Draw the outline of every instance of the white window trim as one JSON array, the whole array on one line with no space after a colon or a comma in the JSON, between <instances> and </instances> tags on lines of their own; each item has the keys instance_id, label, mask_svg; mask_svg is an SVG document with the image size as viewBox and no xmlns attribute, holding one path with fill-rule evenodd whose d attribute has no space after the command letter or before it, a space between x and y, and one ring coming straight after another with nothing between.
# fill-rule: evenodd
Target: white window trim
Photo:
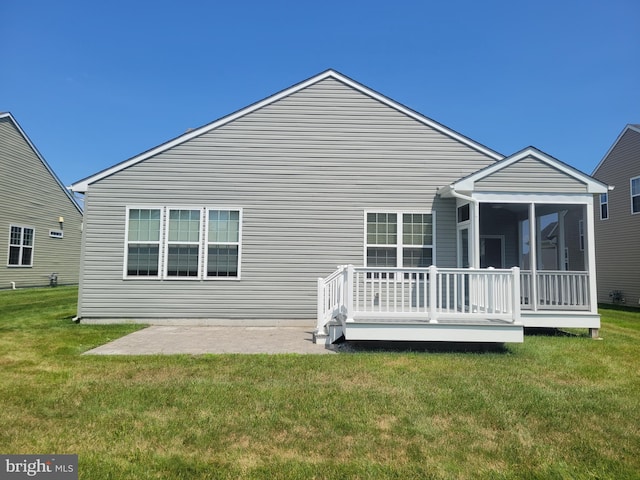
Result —
<instances>
[{"instance_id":1,"label":"white window trim","mask_svg":"<svg viewBox=\"0 0 640 480\"><path fill-rule=\"evenodd\" d=\"M35 239L36 231L34 227L30 226L14 224L10 224L9 229L9 234L7 252L7 267L12 268L33 268L35 249ZM30 248L32 249L31 253L30 264L26 265L19 264L15 265L9 263L10 257L10 253L11 247L16 245L11 244L11 228L21 228L21 239L19 259L22 260L23 252L24 244L23 246L24 228L33 230L33 242Z\"/></svg>"},{"instance_id":2,"label":"white window trim","mask_svg":"<svg viewBox=\"0 0 640 480\"><path fill-rule=\"evenodd\" d=\"M599 200L600 220L608 220L610 216L609 205L608 193L604 193L599 195ZM605 217L602 216L602 209L603 205L607 205L607 216ZM602 195L606 195L606 197L607 201L605 202L602 201Z\"/></svg>"},{"instance_id":3,"label":"white window trim","mask_svg":"<svg viewBox=\"0 0 640 480\"><path fill-rule=\"evenodd\" d=\"M204 226L204 249L203 253L204 263L202 272L203 278L207 280L226 281L235 281L241 279L242 251L243 216L243 208L227 207L205 207L204 217L206 222ZM210 211L235 211L239 212L239 217L238 242L209 242L209 230L208 219ZM207 275L208 269L208 249L209 245L232 245L238 247L238 261L237 276L227 276L223 277Z\"/></svg>"},{"instance_id":4,"label":"white window trim","mask_svg":"<svg viewBox=\"0 0 640 480\"><path fill-rule=\"evenodd\" d=\"M156 279L160 279L163 266L163 248L164 214L164 207L145 205L126 206L125 227L125 231L123 271L123 278L126 279L143 280ZM128 247L130 243L135 244L137 243L142 244L156 243L157 242L141 241L133 241L129 242L128 236L129 230L129 224L130 210L145 210L143 209L154 210L160 210L160 231L158 259L158 273L154 276L142 276L128 275Z\"/></svg>"},{"instance_id":5,"label":"white window trim","mask_svg":"<svg viewBox=\"0 0 640 480\"><path fill-rule=\"evenodd\" d=\"M237 281L241 279L242 252L243 224L243 208L231 206L195 206L191 205L181 206L134 205L126 206L123 264L123 279L130 280L199 281ZM200 210L200 234L198 242L199 251L197 276L168 276L168 248L169 244L168 237L169 213L173 210ZM158 274L154 276L133 276L127 274L128 256L128 247L130 243L141 243L148 244L157 242L141 241L129 242L128 236L129 228L129 210L146 209L160 210L160 233L158 259ZM214 276L207 276L208 258L208 217L209 211L239 211L239 242L233 242L219 243L226 245L236 245L238 249L238 265L237 276L218 277ZM195 242L185 242L193 244Z\"/></svg>"},{"instance_id":6,"label":"white window trim","mask_svg":"<svg viewBox=\"0 0 640 480\"><path fill-rule=\"evenodd\" d=\"M640 176L638 176L630 178L630 185L629 183L630 189L629 191L630 195L630 202L631 214L633 215L640 214L640 210L636 212L633 211L633 201L634 197L636 197L640 196L640 191L639 193L634 195L633 192L633 181L636 180L640 183Z\"/></svg>"},{"instance_id":7,"label":"white window trim","mask_svg":"<svg viewBox=\"0 0 640 480\"><path fill-rule=\"evenodd\" d=\"M432 245L421 245L420 248L431 248L433 265L436 265L436 212L424 210L388 210L380 209L364 210L363 238L364 242L363 249L363 256L364 260L363 265L367 266L367 249L369 246L367 236L367 219L369 213L375 214L379 213L386 214L396 214L397 222L397 240L396 244L382 245L370 245L373 247L391 248L396 247L396 268L403 268L403 257L402 253L405 246L404 242L402 214L422 214L431 215L432 221ZM419 247L416 245L406 245L407 248L414 248Z\"/></svg>"}]
</instances>

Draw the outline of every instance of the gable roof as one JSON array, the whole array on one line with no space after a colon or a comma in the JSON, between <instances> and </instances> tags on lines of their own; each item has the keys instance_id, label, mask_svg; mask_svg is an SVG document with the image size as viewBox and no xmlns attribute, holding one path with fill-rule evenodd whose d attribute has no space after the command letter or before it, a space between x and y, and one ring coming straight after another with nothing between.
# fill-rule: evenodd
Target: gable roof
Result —
<instances>
[{"instance_id":1,"label":"gable roof","mask_svg":"<svg viewBox=\"0 0 640 480\"><path fill-rule=\"evenodd\" d=\"M6 118L11 121L14 126L36 156L43 165L60 188L69 199L78 211L82 214L82 209L74 197L64 185L56 174L29 138L16 120L10 112L0 113L0 119Z\"/></svg>"},{"instance_id":2,"label":"gable roof","mask_svg":"<svg viewBox=\"0 0 640 480\"><path fill-rule=\"evenodd\" d=\"M365 86L334 70L330 69L264 99L206 125L189 131L182 135L104 170L76 182L70 186L71 190L83 193L87 191L89 185L178 145L229 123L248 114L328 78L336 80L434 129L496 160L504 158L501 154L425 116Z\"/></svg>"},{"instance_id":3,"label":"gable roof","mask_svg":"<svg viewBox=\"0 0 640 480\"><path fill-rule=\"evenodd\" d=\"M608 189L607 185L545 153L532 146L529 146L516 153L461 179L441 190L444 195L451 190L470 192L474 190L474 184L479 181L519 161L528 157L532 157L548 165L585 184L588 193L606 193Z\"/></svg>"},{"instance_id":4,"label":"gable roof","mask_svg":"<svg viewBox=\"0 0 640 480\"><path fill-rule=\"evenodd\" d=\"M640 124L627 124L620 134L593 171L591 175L595 175L598 170L602 165L607 158L611 153L623 136L630 130L635 132L640 133Z\"/></svg>"}]
</instances>

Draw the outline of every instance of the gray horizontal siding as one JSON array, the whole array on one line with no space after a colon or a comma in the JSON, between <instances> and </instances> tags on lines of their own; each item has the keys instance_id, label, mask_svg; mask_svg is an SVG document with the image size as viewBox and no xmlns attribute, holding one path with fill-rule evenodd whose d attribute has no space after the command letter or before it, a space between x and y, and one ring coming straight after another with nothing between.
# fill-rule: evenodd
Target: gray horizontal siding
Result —
<instances>
[{"instance_id":1,"label":"gray horizontal siding","mask_svg":"<svg viewBox=\"0 0 640 480\"><path fill-rule=\"evenodd\" d=\"M316 316L316 277L329 275L338 264L364 264L364 211L415 210L437 210L437 262L444 266L455 266L455 201L436 199L437 189L492 163L492 159L335 80L328 79L93 184L86 197L86 242L81 294L81 315L85 317L185 318L306 320ZM243 209L242 279L238 281L142 280L122 280L126 205L237 207Z\"/></svg>"},{"instance_id":2,"label":"gray horizontal siding","mask_svg":"<svg viewBox=\"0 0 640 480\"><path fill-rule=\"evenodd\" d=\"M59 282L65 284L77 284L79 279L82 215L68 197L9 117L0 118L0 201L2 205L0 212L0 288L9 288L14 281L17 287L26 287L48 285L50 274L57 273ZM34 228L35 232L33 267L7 267L10 225L24 226ZM60 230L58 220L60 216L64 217L63 239L49 237L49 230Z\"/></svg>"},{"instance_id":3,"label":"gray horizontal siding","mask_svg":"<svg viewBox=\"0 0 640 480\"><path fill-rule=\"evenodd\" d=\"M640 133L628 129L612 149L594 174L595 178L607 184L614 186L614 190L608 193L609 207L609 220L600 220L599 201L596 199L595 218L596 251L598 294L598 300L602 302L610 302L609 291L620 290L624 293L627 305L640 306L640 214L631 215L630 178L640 176Z\"/></svg>"},{"instance_id":4,"label":"gray horizontal siding","mask_svg":"<svg viewBox=\"0 0 640 480\"><path fill-rule=\"evenodd\" d=\"M490 175L475 183L475 191L515 192L560 193L587 193L586 184L582 183L569 175L535 158L527 157L504 168Z\"/></svg>"}]
</instances>

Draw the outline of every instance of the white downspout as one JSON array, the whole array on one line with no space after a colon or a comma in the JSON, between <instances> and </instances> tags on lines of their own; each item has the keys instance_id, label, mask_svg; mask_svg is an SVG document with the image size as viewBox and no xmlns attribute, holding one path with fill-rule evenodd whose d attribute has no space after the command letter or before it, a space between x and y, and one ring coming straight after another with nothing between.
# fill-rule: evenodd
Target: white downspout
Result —
<instances>
[{"instance_id":1,"label":"white downspout","mask_svg":"<svg viewBox=\"0 0 640 480\"><path fill-rule=\"evenodd\" d=\"M450 185L450 192L453 197L470 202L473 206L473 220L471 223L471 229L472 258L470 263L472 268L479 268L479 261L480 255L479 246L479 201L471 197L458 192ZM478 235L475 235L477 231Z\"/></svg>"}]
</instances>

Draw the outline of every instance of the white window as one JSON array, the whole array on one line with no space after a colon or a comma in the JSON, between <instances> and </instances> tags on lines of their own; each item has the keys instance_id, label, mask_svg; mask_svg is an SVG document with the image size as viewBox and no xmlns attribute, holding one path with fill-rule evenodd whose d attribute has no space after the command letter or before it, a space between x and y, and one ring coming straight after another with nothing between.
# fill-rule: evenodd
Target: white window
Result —
<instances>
[{"instance_id":1,"label":"white window","mask_svg":"<svg viewBox=\"0 0 640 480\"><path fill-rule=\"evenodd\" d=\"M169 209L168 230L166 250L166 264L165 277L199 277L199 266L201 242L201 231L200 227L202 211L198 209L187 209L183 210Z\"/></svg>"},{"instance_id":2,"label":"white window","mask_svg":"<svg viewBox=\"0 0 640 480\"><path fill-rule=\"evenodd\" d=\"M240 211L235 210L214 210L210 209L208 213L207 246L207 258L206 275L208 278L215 277L239 277L240 229Z\"/></svg>"},{"instance_id":3,"label":"white window","mask_svg":"<svg viewBox=\"0 0 640 480\"><path fill-rule=\"evenodd\" d=\"M34 229L30 227L15 226L11 224L10 229L9 243L8 262L8 266L25 267L31 267L33 263L34 235Z\"/></svg>"},{"instance_id":4,"label":"white window","mask_svg":"<svg viewBox=\"0 0 640 480\"><path fill-rule=\"evenodd\" d=\"M222 210L207 208L185 208L159 207L157 208L129 208L127 218L127 242L125 264L125 278L144 277L171 279L190 279L239 278L240 270L241 210Z\"/></svg>"},{"instance_id":5,"label":"white window","mask_svg":"<svg viewBox=\"0 0 640 480\"><path fill-rule=\"evenodd\" d=\"M632 214L640 213L640 177L635 177L630 180L631 198L631 206Z\"/></svg>"},{"instance_id":6,"label":"white window","mask_svg":"<svg viewBox=\"0 0 640 480\"><path fill-rule=\"evenodd\" d=\"M434 253L434 237L433 214L424 213L380 212L366 212L366 266L373 267L427 267L433 264Z\"/></svg>"},{"instance_id":7,"label":"white window","mask_svg":"<svg viewBox=\"0 0 640 480\"><path fill-rule=\"evenodd\" d=\"M607 193L603 193L601 194L600 195L600 216L601 220L605 220L609 218L608 207L608 195Z\"/></svg>"},{"instance_id":8,"label":"white window","mask_svg":"<svg viewBox=\"0 0 640 480\"><path fill-rule=\"evenodd\" d=\"M125 264L125 277L159 277L159 268L161 243L160 238L162 219L161 208L130 208L128 212L127 242Z\"/></svg>"}]
</instances>

